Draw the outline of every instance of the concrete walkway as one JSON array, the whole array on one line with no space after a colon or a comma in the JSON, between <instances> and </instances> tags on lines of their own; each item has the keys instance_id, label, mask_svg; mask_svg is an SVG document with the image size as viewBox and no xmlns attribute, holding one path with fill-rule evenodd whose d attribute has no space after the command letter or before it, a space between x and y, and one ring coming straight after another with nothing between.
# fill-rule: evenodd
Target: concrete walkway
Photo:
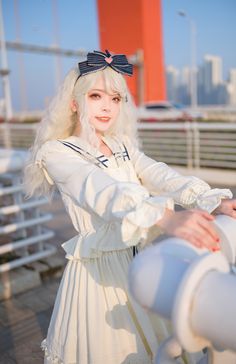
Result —
<instances>
[{"instance_id":1,"label":"concrete walkway","mask_svg":"<svg viewBox=\"0 0 236 364\"><path fill-rule=\"evenodd\" d=\"M51 243L58 245L58 255L47 259L51 262L56 260L59 268L50 274L42 277L42 284L26 292L15 295L13 298L0 302L0 364L43 364L43 353L40 348L40 344L46 334L56 294L64 267L66 263L63 250L60 246L63 242L75 235L75 232L60 200L56 197L52 204L47 206L46 210L53 212L56 218L47 225L54 229L56 233L55 237ZM236 186L232 190L236 197Z\"/></svg>"},{"instance_id":2,"label":"concrete walkway","mask_svg":"<svg viewBox=\"0 0 236 364\"><path fill-rule=\"evenodd\" d=\"M55 231L55 237L50 242L58 247L58 254L47 258L43 262L54 268L50 270L50 273L45 274L45 271L41 271L43 265L37 262L24 267L27 269L35 269L40 271L41 280L42 284L25 292L17 294L13 298L0 302L0 364L10 364L14 363L21 364L43 364L43 353L40 348L40 344L46 334L50 319L56 294L66 262L64 251L60 245L65 241L73 237L76 233L67 215L60 199L57 195L50 206L50 204L45 207L45 211L52 211L55 217L54 220L49 222L47 226Z\"/></svg>"},{"instance_id":3,"label":"concrete walkway","mask_svg":"<svg viewBox=\"0 0 236 364\"><path fill-rule=\"evenodd\" d=\"M43 364L43 354L40 348L40 343L45 336L52 311L52 307L58 287L60 278L53 278L38 287L17 295L13 298L2 302L0 306L0 364L7 364L15 363L24 364Z\"/></svg>"}]
</instances>

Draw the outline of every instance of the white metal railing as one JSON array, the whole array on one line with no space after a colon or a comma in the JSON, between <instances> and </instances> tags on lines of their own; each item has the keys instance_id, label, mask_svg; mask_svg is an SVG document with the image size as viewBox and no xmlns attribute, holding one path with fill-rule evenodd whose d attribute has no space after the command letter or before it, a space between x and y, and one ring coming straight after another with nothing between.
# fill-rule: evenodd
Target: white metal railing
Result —
<instances>
[{"instance_id":1,"label":"white metal railing","mask_svg":"<svg viewBox=\"0 0 236 364\"><path fill-rule=\"evenodd\" d=\"M27 149L32 144L38 124L37 123L33 124L19 124L3 123L5 124L0 124L0 147Z\"/></svg>"},{"instance_id":2,"label":"white metal railing","mask_svg":"<svg viewBox=\"0 0 236 364\"><path fill-rule=\"evenodd\" d=\"M236 124L224 123L205 123L189 122L167 123L149 123L143 122L139 124L139 131L145 153L154 158L165 162L171 165L183 166L189 168L215 168L225 170L236 170Z\"/></svg>"},{"instance_id":3,"label":"white metal railing","mask_svg":"<svg viewBox=\"0 0 236 364\"><path fill-rule=\"evenodd\" d=\"M169 122L143 122L138 124L140 138L142 141L145 153L155 159L163 161L171 165L186 167L190 169L208 168L213 169L231 170L236 170L236 123L229 123L223 122L219 123L207 122L177 122L173 123ZM22 149L26 149L32 144L37 126L37 124L9 124L8 131L10 142L12 147ZM4 146L4 136L6 125L0 123L0 146Z\"/></svg>"},{"instance_id":4,"label":"white metal railing","mask_svg":"<svg viewBox=\"0 0 236 364\"><path fill-rule=\"evenodd\" d=\"M198 106L197 110L202 113L207 120L216 120L236 122L236 105L201 105L199 106Z\"/></svg>"},{"instance_id":5,"label":"white metal railing","mask_svg":"<svg viewBox=\"0 0 236 364\"><path fill-rule=\"evenodd\" d=\"M49 202L46 198L32 199L25 201L21 181L21 172L27 152L12 150L0 150L0 243L0 273L6 271L13 269L49 256L56 252L56 248L46 243L50 239L54 236L54 232L42 225L52 219L52 214L44 213L39 208Z\"/></svg>"}]
</instances>

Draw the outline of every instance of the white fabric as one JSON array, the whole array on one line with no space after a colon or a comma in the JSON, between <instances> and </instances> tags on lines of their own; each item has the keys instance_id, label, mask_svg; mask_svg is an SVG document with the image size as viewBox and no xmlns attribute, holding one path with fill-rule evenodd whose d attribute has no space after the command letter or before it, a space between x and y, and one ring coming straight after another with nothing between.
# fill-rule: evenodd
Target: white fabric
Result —
<instances>
[{"instance_id":1,"label":"white fabric","mask_svg":"<svg viewBox=\"0 0 236 364\"><path fill-rule=\"evenodd\" d=\"M212 190L205 182L193 177L183 177L163 163L157 163L132 146L126 137L124 141L130 160L122 154L123 143L107 137L103 140L113 150L113 155L107 159L105 167L101 168L87 160L78 153L55 140L46 142L37 153L36 163L42 168L49 183L57 185L66 208L78 235L62 244L68 260L58 292L47 336L41 345L46 353L45 363L82 364L149 364L157 348L157 339L147 314L130 297L127 287L127 274L129 263L132 258L132 245L144 245L150 228L162 217L166 208L173 209L174 202L187 207L198 207L211 211L218 206L222 198L233 197L229 190ZM96 157L102 155L79 137L72 136L64 140L79 146ZM166 337L167 332L162 320L158 319L158 339Z\"/></svg>"}]
</instances>

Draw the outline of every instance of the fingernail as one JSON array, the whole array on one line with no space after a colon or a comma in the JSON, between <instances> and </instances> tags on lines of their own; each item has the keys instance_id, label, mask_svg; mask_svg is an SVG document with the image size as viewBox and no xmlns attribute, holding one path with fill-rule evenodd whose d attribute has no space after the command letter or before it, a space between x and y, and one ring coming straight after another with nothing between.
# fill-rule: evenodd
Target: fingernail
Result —
<instances>
[{"instance_id":1,"label":"fingernail","mask_svg":"<svg viewBox=\"0 0 236 364\"><path fill-rule=\"evenodd\" d=\"M214 252L221 250L220 249L220 247L214 247L211 249L213 253Z\"/></svg>"}]
</instances>

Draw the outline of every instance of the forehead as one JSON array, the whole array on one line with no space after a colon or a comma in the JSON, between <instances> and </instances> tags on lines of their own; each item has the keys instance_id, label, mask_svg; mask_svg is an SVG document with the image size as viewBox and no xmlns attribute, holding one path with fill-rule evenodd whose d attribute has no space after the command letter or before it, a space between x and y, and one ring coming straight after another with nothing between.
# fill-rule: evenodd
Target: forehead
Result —
<instances>
[{"instance_id":1,"label":"forehead","mask_svg":"<svg viewBox=\"0 0 236 364\"><path fill-rule=\"evenodd\" d=\"M106 82L106 81L105 77L101 74L95 79L95 81L92 85L89 91L94 90L98 90L102 91L106 93L113 94L118 94L119 92L113 88L110 82Z\"/></svg>"}]
</instances>

